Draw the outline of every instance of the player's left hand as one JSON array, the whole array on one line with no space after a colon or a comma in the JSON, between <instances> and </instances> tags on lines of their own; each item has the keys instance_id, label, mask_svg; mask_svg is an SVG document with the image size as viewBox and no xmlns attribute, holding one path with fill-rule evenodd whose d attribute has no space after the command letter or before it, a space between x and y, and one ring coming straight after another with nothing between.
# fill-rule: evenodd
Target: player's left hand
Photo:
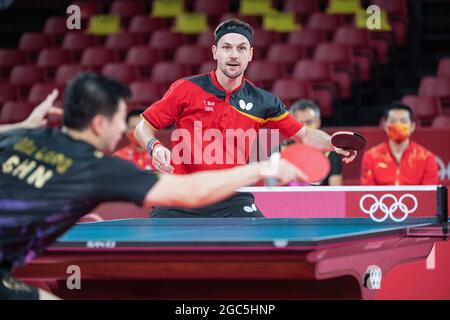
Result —
<instances>
[{"instance_id":1,"label":"player's left hand","mask_svg":"<svg viewBox=\"0 0 450 320\"><path fill-rule=\"evenodd\" d=\"M347 150L340 148L334 147L335 152L343 156L342 161L347 164L353 162L357 155L357 151L355 150Z\"/></svg>"},{"instance_id":2,"label":"player's left hand","mask_svg":"<svg viewBox=\"0 0 450 320\"><path fill-rule=\"evenodd\" d=\"M47 121L46 116L49 115L56 115L61 116L63 113L62 109L55 106L54 103L59 93L57 89L54 89L46 98L45 100L41 102L23 122L23 127L28 128L35 128L42 127L47 125Z\"/></svg>"}]
</instances>

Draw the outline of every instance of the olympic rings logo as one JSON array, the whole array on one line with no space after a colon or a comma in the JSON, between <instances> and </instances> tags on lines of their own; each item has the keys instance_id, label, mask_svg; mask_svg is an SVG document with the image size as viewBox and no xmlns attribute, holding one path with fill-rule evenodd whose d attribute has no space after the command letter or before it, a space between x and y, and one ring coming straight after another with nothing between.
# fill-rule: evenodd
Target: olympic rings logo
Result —
<instances>
[{"instance_id":1,"label":"olympic rings logo","mask_svg":"<svg viewBox=\"0 0 450 320\"><path fill-rule=\"evenodd\" d=\"M384 222L388 218L389 218L396 222L401 222L407 219L407 217L417 209L418 205L417 199L414 195L410 194L406 194L402 195L399 199L392 194L385 194L379 199L375 196L371 194L365 194L360 200L359 204L362 211L370 216L371 219L376 222ZM410 199L414 202L412 208L410 208L404 203L405 199ZM398 218L393 215L398 209L404 214ZM378 218L374 215L379 210L385 214L382 217ZM372 199L373 203L367 208L366 199ZM391 198L392 202L389 206L386 200Z\"/></svg>"}]
</instances>

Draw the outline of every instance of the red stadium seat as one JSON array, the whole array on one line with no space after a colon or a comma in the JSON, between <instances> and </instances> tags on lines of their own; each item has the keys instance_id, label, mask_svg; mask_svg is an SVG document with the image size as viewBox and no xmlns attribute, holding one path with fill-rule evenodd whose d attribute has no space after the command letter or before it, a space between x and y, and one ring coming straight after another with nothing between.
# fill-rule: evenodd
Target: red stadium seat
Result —
<instances>
[{"instance_id":1,"label":"red stadium seat","mask_svg":"<svg viewBox=\"0 0 450 320\"><path fill-rule=\"evenodd\" d=\"M126 64L120 63L107 63L102 69L102 74L110 77L125 83L128 84L136 80L135 69L131 66Z\"/></svg>"},{"instance_id":2,"label":"red stadium seat","mask_svg":"<svg viewBox=\"0 0 450 320\"><path fill-rule=\"evenodd\" d=\"M397 45L402 46L406 45L407 33L408 19L407 0L373 0L372 4L376 5L387 12L389 19L389 21L392 26L392 32L396 41Z\"/></svg>"},{"instance_id":3,"label":"red stadium seat","mask_svg":"<svg viewBox=\"0 0 450 320\"><path fill-rule=\"evenodd\" d=\"M67 17L61 16L62 17L57 16L59 17L52 17L48 18L44 26L43 34L47 34L52 36L53 42L55 44L61 44L64 35L69 31L67 27Z\"/></svg>"},{"instance_id":4,"label":"red stadium seat","mask_svg":"<svg viewBox=\"0 0 450 320\"><path fill-rule=\"evenodd\" d=\"M282 43L275 43L270 46L267 55L267 61L277 63L281 66L283 71L285 75L289 75L292 72L293 68L297 62L306 57L306 51L303 47L299 47L295 45Z\"/></svg>"},{"instance_id":5,"label":"red stadium seat","mask_svg":"<svg viewBox=\"0 0 450 320\"><path fill-rule=\"evenodd\" d=\"M167 59L173 59L174 51L180 46L184 44L184 40L182 35L178 33L174 33L166 29L158 30L153 33L150 39L149 45L153 48L158 50L159 54L160 54L160 58Z\"/></svg>"},{"instance_id":6,"label":"red stadium seat","mask_svg":"<svg viewBox=\"0 0 450 320\"><path fill-rule=\"evenodd\" d=\"M311 14L308 20L307 24L307 28L311 29L320 30L326 33L327 37L327 40L331 40L334 32L337 28L345 24L344 16L338 15L333 15L320 12L316 12Z\"/></svg>"},{"instance_id":7,"label":"red stadium seat","mask_svg":"<svg viewBox=\"0 0 450 320\"><path fill-rule=\"evenodd\" d=\"M25 54L19 50L15 49L0 49L0 81L9 78L12 68L16 65L25 64L26 61Z\"/></svg>"},{"instance_id":8,"label":"red stadium seat","mask_svg":"<svg viewBox=\"0 0 450 320\"><path fill-rule=\"evenodd\" d=\"M324 41L326 37L324 32L320 30L310 29L303 29L295 31L288 34L287 43L290 44L295 45L306 50L308 57L312 57L315 49L318 44Z\"/></svg>"},{"instance_id":9,"label":"red stadium seat","mask_svg":"<svg viewBox=\"0 0 450 320\"><path fill-rule=\"evenodd\" d=\"M434 118L442 113L441 104L439 98L435 97L420 96L412 95L405 95L401 101L405 104L411 107L413 111L416 118L420 120L420 122L426 125L430 125Z\"/></svg>"},{"instance_id":10,"label":"red stadium seat","mask_svg":"<svg viewBox=\"0 0 450 320\"><path fill-rule=\"evenodd\" d=\"M133 16L140 15L145 15L146 13L145 0L135 0L131 1L121 0L117 0L112 3L109 13L112 15L120 16L125 25L127 25Z\"/></svg>"},{"instance_id":11,"label":"red stadium seat","mask_svg":"<svg viewBox=\"0 0 450 320\"><path fill-rule=\"evenodd\" d=\"M210 30L208 31L206 31L198 35L197 40L196 42L197 46L204 48L211 49L211 46L216 43L215 42L214 32Z\"/></svg>"},{"instance_id":12,"label":"red stadium seat","mask_svg":"<svg viewBox=\"0 0 450 320\"><path fill-rule=\"evenodd\" d=\"M26 32L21 35L19 43L18 48L26 53L28 61L32 62L36 61L37 57L37 53L41 50L52 46L52 37L47 34L31 32Z\"/></svg>"},{"instance_id":13,"label":"red stadium seat","mask_svg":"<svg viewBox=\"0 0 450 320\"><path fill-rule=\"evenodd\" d=\"M60 65L65 64L70 62L69 54L65 50L57 48L53 48L49 49L45 49L41 51L38 57L37 64L40 67L44 70L44 76L46 80L53 78L56 72L56 70Z\"/></svg>"},{"instance_id":14,"label":"red stadium seat","mask_svg":"<svg viewBox=\"0 0 450 320\"><path fill-rule=\"evenodd\" d=\"M141 106L145 108L161 98L162 96L160 86L150 81L138 81L130 84L130 88L132 92L132 96L130 102L133 107Z\"/></svg>"},{"instance_id":15,"label":"red stadium seat","mask_svg":"<svg viewBox=\"0 0 450 320\"><path fill-rule=\"evenodd\" d=\"M450 128L450 115L441 115L439 116L438 116L433 120L432 125L433 128Z\"/></svg>"},{"instance_id":16,"label":"red stadium seat","mask_svg":"<svg viewBox=\"0 0 450 320\"><path fill-rule=\"evenodd\" d=\"M28 96L27 101L32 104L37 105L41 102L51 93L53 89L62 89L53 83L37 83L32 86L30 92ZM60 93L61 95L61 90Z\"/></svg>"},{"instance_id":17,"label":"red stadium seat","mask_svg":"<svg viewBox=\"0 0 450 320\"><path fill-rule=\"evenodd\" d=\"M7 101L3 106L0 112L0 123L16 123L25 120L35 107L36 106L25 101Z\"/></svg>"},{"instance_id":18,"label":"red stadium seat","mask_svg":"<svg viewBox=\"0 0 450 320\"><path fill-rule=\"evenodd\" d=\"M448 58L444 58L440 59L437 70L437 77L446 78L450 78L450 58L446 57ZM0 56L0 60L1 62L1 58Z\"/></svg>"},{"instance_id":19,"label":"red stadium seat","mask_svg":"<svg viewBox=\"0 0 450 320\"><path fill-rule=\"evenodd\" d=\"M314 59L320 61L328 62L333 64L337 81L340 87L340 95L344 98L350 98L352 81L355 80L358 75L356 65L350 47L343 45L332 43L322 43L317 46L314 55Z\"/></svg>"},{"instance_id":20,"label":"red stadium seat","mask_svg":"<svg viewBox=\"0 0 450 320\"><path fill-rule=\"evenodd\" d=\"M43 75L41 70L37 66L33 65L17 65L12 69L10 77L10 83L17 86L19 88L21 97L26 97L32 85L43 81Z\"/></svg>"},{"instance_id":21,"label":"red stadium seat","mask_svg":"<svg viewBox=\"0 0 450 320\"><path fill-rule=\"evenodd\" d=\"M101 14L103 10L103 6L104 2L101 0L95 1L86 1L82 0L84 1L76 1L71 4L76 5L80 7L81 15L81 19L85 20L89 19L91 16Z\"/></svg>"},{"instance_id":22,"label":"red stadium seat","mask_svg":"<svg viewBox=\"0 0 450 320\"><path fill-rule=\"evenodd\" d=\"M151 79L155 84L161 85L161 88L164 92L170 84L183 77L187 75L183 67L179 65L172 62L166 61L162 61L155 64L152 71Z\"/></svg>"},{"instance_id":23,"label":"red stadium seat","mask_svg":"<svg viewBox=\"0 0 450 320\"><path fill-rule=\"evenodd\" d=\"M266 61L252 61L249 65L246 73L246 77L251 81L255 83L255 85L259 86L267 90L271 89L274 81L282 77L282 74L279 65L275 63Z\"/></svg>"},{"instance_id":24,"label":"red stadium seat","mask_svg":"<svg viewBox=\"0 0 450 320\"><path fill-rule=\"evenodd\" d=\"M5 102L9 101L13 101L18 99L18 91L16 87L15 86L8 83L4 83L0 82L0 108Z\"/></svg>"},{"instance_id":25,"label":"red stadium seat","mask_svg":"<svg viewBox=\"0 0 450 320\"><path fill-rule=\"evenodd\" d=\"M224 21L230 19L235 18L245 22L249 24L255 29L260 28L262 25L262 21L261 17L257 16L246 16L234 13L228 12L226 13L225 13L220 17L220 21Z\"/></svg>"},{"instance_id":26,"label":"red stadium seat","mask_svg":"<svg viewBox=\"0 0 450 320\"><path fill-rule=\"evenodd\" d=\"M115 62L115 57L114 52L103 47L91 47L84 50L81 59L81 65L90 71L99 72L104 65L111 62Z\"/></svg>"},{"instance_id":27,"label":"red stadium seat","mask_svg":"<svg viewBox=\"0 0 450 320\"><path fill-rule=\"evenodd\" d=\"M62 48L70 53L72 60L79 61L81 57L82 52L87 48L94 46L96 42L94 36L85 34L80 32L71 32L66 34L63 40Z\"/></svg>"},{"instance_id":28,"label":"red stadium seat","mask_svg":"<svg viewBox=\"0 0 450 320\"><path fill-rule=\"evenodd\" d=\"M334 35L333 40L334 43L345 44L351 46L356 57L360 56L369 58L371 61L375 61L376 56L378 61L382 58L374 54L377 53L377 47L373 42L371 38L368 30L364 29L359 29L355 27L351 26L344 26L337 29Z\"/></svg>"},{"instance_id":29,"label":"red stadium seat","mask_svg":"<svg viewBox=\"0 0 450 320\"><path fill-rule=\"evenodd\" d=\"M137 35L142 43L148 42L152 33L156 30L160 30L164 28L164 25L161 19L154 18L146 15L137 15L139 16L134 16L131 20L128 28L128 32Z\"/></svg>"},{"instance_id":30,"label":"red stadium seat","mask_svg":"<svg viewBox=\"0 0 450 320\"><path fill-rule=\"evenodd\" d=\"M107 36L106 40L105 47L116 52L116 59L123 61L125 57L127 50L131 47L136 46L141 44L139 40L138 36L130 33L122 32L124 33L118 33Z\"/></svg>"},{"instance_id":31,"label":"red stadium seat","mask_svg":"<svg viewBox=\"0 0 450 320\"><path fill-rule=\"evenodd\" d=\"M293 76L295 79L304 80L310 82L315 96L321 96L315 100L321 100L321 106L324 110L332 110L333 100L339 98L336 76L333 67L330 63L316 60L302 60L297 63L294 69Z\"/></svg>"},{"instance_id":32,"label":"red stadium seat","mask_svg":"<svg viewBox=\"0 0 450 320\"><path fill-rule=\"evenodd\" d=\"M275 81L272 87L271 92L275 95L279 97L288 108L296 101L300 99L309 99L311 96L311 91L312 89L308 82L296 79L282 78L284 79L279 79Z\"/></svg>"},{"instance_id":33,"label":"red stadium seat","mask_svg":"<svg viewBox=\"0 0 450 320\"><path fill-rule=\"evenodd\" d=\"M66 86L68 82L72 79L78 74L84 71L83 67L81 65L77 64L66 64L59 66L59 67L56 72L55 79L55 81L56 85L61 86Z\"/></svg>"},{"instance_id":34,"label":"red stadium seat","mask_svg":"<svg viewBox=\"0 0 450 320\"><path fill-rule=\"evenodd\" d=\"M283 11L288 12L294 12L301 23L305 24L309 15L315 12L320 12L320 1L314 0L304 0L300 1L296 0L286 0L283 5Z\"/></svg>"},{"instance_id":35,"label":"red stadium seat","mask_svg":"<svg viewBox=\"0 0 450 320\"><path fill-rule=\"evenodd\" d=\"M254 29L254 39L253 48L254 46L253 57L255 59L261 59L265 58L268 49L270 45L277 42L278 40L276 33L270 31L266 31L262 29Z\"/></svg>"},{"instance_id":36,"label":"red stadium seat","mask_svg":"<svg viewBox=\"0 0 450 320\"><path fill-rule=\"evenodd\" d=\"M182 65L186 68L186 72L191 73L197 73L198 69L203 62L213 59L212 54L210 50L192 45L183 45L178 47L175 53L174 61L178 64Z\"/></svg>"},{"instance_id":37,"label":"red stadium seat","mask_svg":"<svg viewBox=\"0 0 450 320\"><path fill-rule=\"evenodd\" d=\"M225 12L230 11L230 0L213 1L209 0L196 0L194 3L194 12L206 13L208 18L208 23L211 25L216 25L219 20L221 15Z\"/></svg>"},{"instance_id":38,"label":"red stadium seat","mask_svg":"<svg viewBox=\"0 0 450 320\"><path fill-rule=\"evenodd\" d=\"M406 0L371 0L371 4L379 6L380 8L384 10L390 15L407 15L407 7Z\"/></svg>"},{"instance_id":39,"label":"red stadium seat","mask_svg":"<svg viewBox=\"0 0 450 320\"><path fill-rule=\"evenodd\" d=\"M152 66L159 61L159 56L156 50L146 46L137 46L129 49L126 56L125 61L127 64L132 66L136 68L138 78L142 79L146 79L150 78Z\"/></svg>"},{"instance_id":40,"label":"red stadium seat","mask_svg":"<svg viewBox=\"0 0 450 320\"><path fill-rule=\"evenodd\" d=\"M442 107L446 108L450 107L450 79L448 78L425 77L420 80L418 95L423 96L432 96L440 98Z\"/></svg>"},{"instance_id":41,"label":"red stadium seat","mask_svg":"<svg viewBox=\"0 0 450 320\"><path fill-rule=\"evenodd\" d=\"M200 67L198 72L199 74L203 74L208 73L213 70L217 67L217 62L215 61L206 61L208 62L204 62Z\"/></svg>"}]
</instances>

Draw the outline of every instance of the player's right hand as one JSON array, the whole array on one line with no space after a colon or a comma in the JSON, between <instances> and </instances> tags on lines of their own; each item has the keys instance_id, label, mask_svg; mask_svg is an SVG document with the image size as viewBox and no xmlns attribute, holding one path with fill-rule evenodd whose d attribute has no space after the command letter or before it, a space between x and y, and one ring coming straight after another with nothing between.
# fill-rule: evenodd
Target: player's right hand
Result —
<instances>
[{"instance_id":1,"label":"player's right hand","mask_svg":"<svg viewBox=\"0 0 450 320\"><path fill-rule=\"evenodd\" d=\"M308 178L306 174L298 168L290 163L289 161L280 158L279 163L279 167L277 173L276 173L274 178L278 180L280 185L285 185L291 182L299 182L307 180Z\"/></svg>"},{"instance_id":2,"label":"player's right hand","mask_svg":"<svg viewBox=\"0 0 450 320\"><path fill-rule=\"evenodd\" d=\"M172 174L174 170L174 168L170 165L171 155L171 151L163 146L161 145L157 145L153 150L152 154L153 164L154 167L158 172Z\"/></svg>"}]
</instances>

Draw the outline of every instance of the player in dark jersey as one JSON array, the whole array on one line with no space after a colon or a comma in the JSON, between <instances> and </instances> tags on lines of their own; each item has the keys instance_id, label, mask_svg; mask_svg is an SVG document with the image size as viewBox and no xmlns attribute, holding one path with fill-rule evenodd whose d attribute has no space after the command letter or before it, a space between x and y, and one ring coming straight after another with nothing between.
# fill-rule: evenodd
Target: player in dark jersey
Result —
<instances>
[{"instance_id":1,"label":"player in dark jersey","mask_svg":"<svg viewBox=\"0 0 450 320\"><path fill-rule=\"evenodd\" d=\"M141 146L146 147L153 159L156 170L168 173L184 174L202 171L229 168L249 161L250 148L257 135L265 129L276 129L286 138L295 137L324 151L335 151L344 156L343 161L350 162L356 157L356 153L334 148L329 135L322 131L308 128L295 120L280 99L269 92L257 87L244 78L244 73L253 56L253 31L250 25L237 19L231 19L221 23L215 30L215 43L212 47L213 58L217 61L216 69L207 74L184 78L173 83L162 99L152 105L141 115L142 120L136 128L135 135ZM257 209L248 212L247 208L251 207L255 208L253 195L239 193L220 203L204 208L189 210L177 208L153 208L152 217L203 217L207 216L234 217L263 216ZM172 136L172 152L160 144L154 137L156 131L169 126L176 123L176 132Z\"/></svg>"},{"instance_id":2,"label":"player in dark jersey","mask_svg":"<svg viewBox=\"0 0 450 320\"><path fill-rule=\"evenodd\" d=\"M211 204L233 194L237 188L252 184L263 178L266 173L279 179L281 183L302 178L301 172L287 162L282 161L275 164L261 163L225 170L180 176L172 175L156 175L139 169L129 162L107 155L114 151L126 128L126 104L124 99L130 95L129 89L120 83L106 77L94 74L82 74L72 81L66 89L63 101L64 108L63 129L49 128L11 130L0 133L0 298L36 299L40 296L39 291L11 278L11 272L37 255L59 236L100 203L106 201L128 201L138 204L172 205L190 208ZM265 170L269 166L273 171Z\"/></svg>"}]
</instances>

